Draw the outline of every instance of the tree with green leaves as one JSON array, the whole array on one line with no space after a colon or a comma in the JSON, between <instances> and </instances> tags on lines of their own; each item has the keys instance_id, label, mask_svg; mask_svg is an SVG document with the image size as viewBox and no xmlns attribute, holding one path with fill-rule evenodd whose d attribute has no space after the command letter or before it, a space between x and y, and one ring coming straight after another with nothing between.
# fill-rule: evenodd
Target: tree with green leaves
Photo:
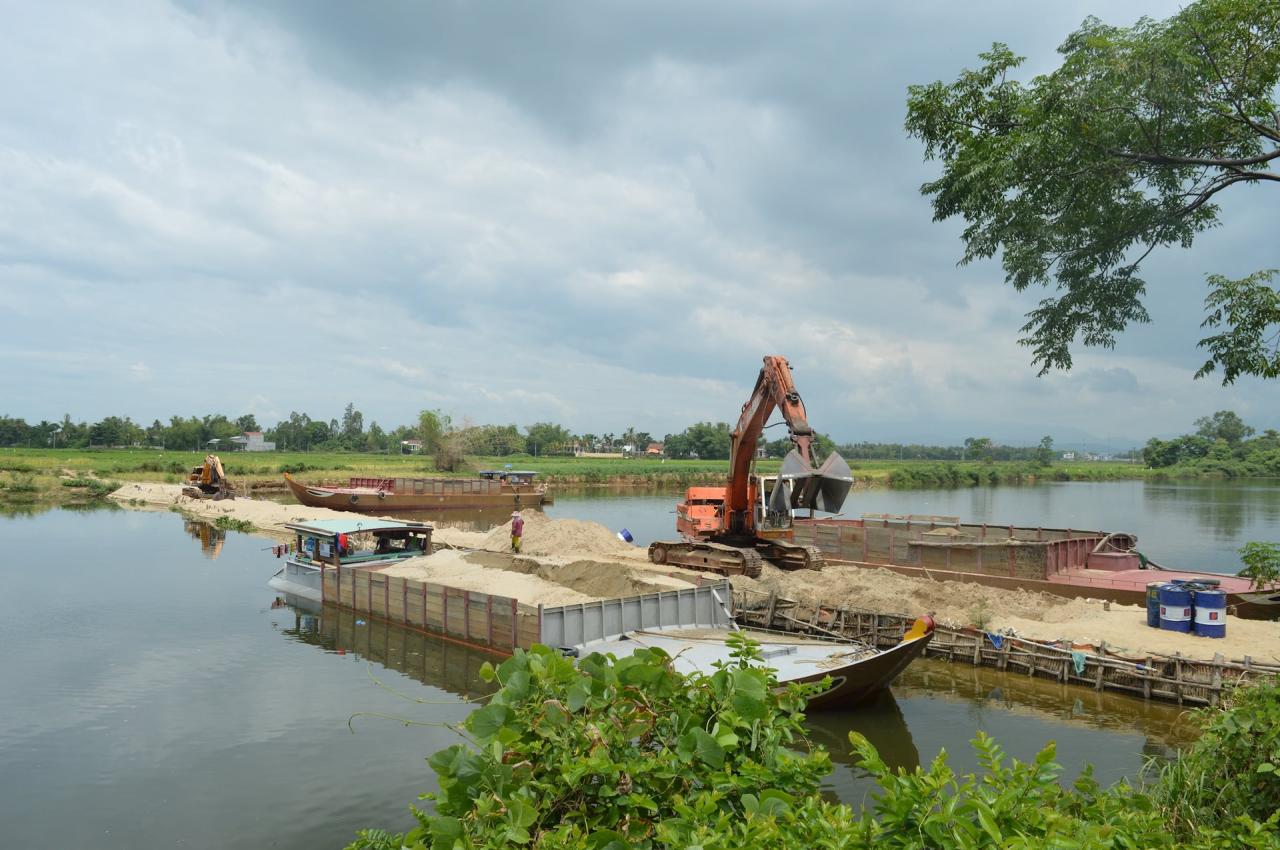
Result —
<instances>
[{"instance_id":1,"label":"tree with green leaves","mask_svg":"<svg viewBox=\"0 0 1280 850\"><path fill-rule=\"evenodd\" d=\"M1225 441L1228 445L1235 446L1255 433L1255 429L1247 424L1233 411L1218 411L1211 416L1201 417L1195 420L1197 435L1210 441L1221 440Z\"/></svg>"},{"instance_id":2,"label":"tree with green leaves","mask_svg":"<svg viewBox=\"0 0 1280 850\"><path fill-rule=\"evenodd\" d=\"M963 263L1000 255L1007 281L1021 292L1034 284L1056 287L1029 315L1020 341L1031 348L1040 373L1072 367L1071 344L1079 337L1085 345L1110 347L1129 323L1149 321L1140 263L1158 247L1189 247L1199 233L1220 223L1219 194L1234 186L1280 183L1274 164L1280 160L1280 0L1197 0L1166 20L1142 19L1127 29L1089 18L1061 45L1062 66L1025 84L1009 78L1024 60L1002 43L981 55L982 67L962 72L955 82L910 86L906 130L925 144L925 157L943 161L943 174L920 190L932 199L936 221L958 216L965 220ZM1222 367L1226 384L1240 375L1277 376L1280 368L1275 330L1280 318L1280 297L1269 284L1278 272L1270 269L1235 281L1211 274L1205 326L1221 331L1200 342L1210 355L1197 378Z\"/></svg>"},{"instance_id":3,"label":"tree with green leaves","mask_svg":"<svg viewBox=\"0 0 1280 850\"><path fill-rule=\"evenodd\" d=\"M434 454L439 447L443 434L451 428L451 418L437 410L424 410L419 413L418 421L417 438L421 441L423 453Z\"/></svg>"},{"instance_id":4,"label":"tree with green leaves","mask_svg":"<svg viewBox=\"0 0 1280 850\"><path fill-rule=\"evenodd\" d=\"M1054 443L1052 436L1047 435L1042 437L1036 450L1035 459L1036 464L1040 466L1046 467L1051 465L1054 457L1053 443Z\"/></svg>"},{"instance_id":5,"label":"tree with green leaves","mask_svg":"<svg viewBox=\"0 0 1280 850\"><path fill-rule=\"evenodd\" d=\"M981 460L989 463L992 459L992 440L987 437L970 437L965 439L964 444L966 458L972 460Z\"/></svg>"}]
</instances>

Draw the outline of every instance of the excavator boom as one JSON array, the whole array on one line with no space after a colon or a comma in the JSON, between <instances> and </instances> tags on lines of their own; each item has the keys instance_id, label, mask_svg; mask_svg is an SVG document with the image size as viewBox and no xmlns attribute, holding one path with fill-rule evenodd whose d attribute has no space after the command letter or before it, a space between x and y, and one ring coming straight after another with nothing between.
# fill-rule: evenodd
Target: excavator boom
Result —
<instances>
[{"instance_id":1,"label":"excavator boom","mask_svg":"<svg viewBox=\"0 0 1280 850\"><path fill-rule=\"evenodd\" d=\"M797 508L838 512L852 484L852 475L846 462L834 452L816 469L811 456L814 433L785 357L766 355L750 398L743 406L730 443L729 473L724 488L690 488L685 501L677 507L677 528L684 536L684 541L654 542L648 552L654 563L671 563L729 574L759 575L762 557L786 569L822 568L820 551L792 543L791 514ZM781 413L795 448L787 455L765 504L766 479L751 473L756 446L773 411ZM763 525L765 515L769 518L767 530Z\"/></svg>"}]
</instances>

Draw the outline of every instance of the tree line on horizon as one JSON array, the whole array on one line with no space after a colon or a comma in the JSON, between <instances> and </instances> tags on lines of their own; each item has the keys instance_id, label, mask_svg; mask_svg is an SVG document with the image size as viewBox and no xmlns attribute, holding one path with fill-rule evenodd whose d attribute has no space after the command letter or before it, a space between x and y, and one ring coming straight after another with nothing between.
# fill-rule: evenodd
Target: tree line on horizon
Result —
<instances>
[{"instance_id":1,"label":"tree line on horizon","mask_svg":"<svg viewBox=\"0 0 1280 850\"><path fill-rule=\"evenodd\" d=\"M366 428L363 413L348 402L341 418L319 419L295 411L272 427L263 428L252 413L232 418L222 414L170 418L167 424L157 419L145 426L128 417L108 416L96 422L75 422L68 413L61 421L30 424L21 418L0 415L0 446L73 449L139 447L184 451L206 451L213 439L226 447L230 439L246 432L259 432L280 451L336 451L394 453L408 450L407 440L420 442L412 450L435 456L443 468L452 468L463 455L507 456L511 455L562 456L583 452L643 454L651 444L661 444L665 458L721 460L729 458L732 426L725 422L696 422L680 432L657 437L633 426L616 433L577 433L558 423L538 422L522 428L514 424L476 424L466 419L458 422L439 410L422 410L416 423L385 429L374 420ZM838 443L827 435L817 434L812 450L818 460L834 451L850 460L1014 461L1047 464L1058 456L1048 435L1035 446L1001 445L986 437L971 437L954 446L862 441ZM793 446L784 433L775 439L762 438L759 445L766 457L782 458Z\"/></svg>"}]
</instances>

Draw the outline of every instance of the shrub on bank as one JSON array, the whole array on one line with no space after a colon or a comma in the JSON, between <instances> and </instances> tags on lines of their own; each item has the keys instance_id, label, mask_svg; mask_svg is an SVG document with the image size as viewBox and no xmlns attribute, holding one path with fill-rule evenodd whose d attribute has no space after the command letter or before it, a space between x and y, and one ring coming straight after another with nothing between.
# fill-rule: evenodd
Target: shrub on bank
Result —
<instances>
[{"instance_id":1,"label":"shrub on bank","mask_svg":"<svg viewBox=\"0 0 1280 850\"><path fill-rule=\"evenodd\" d=\"M467 739L429 758L441 786L432 812L412 808L419 826L402 836L375 829L361 832L352 850L498 848L515 846L583 850L701 847L720 850L788 848L1066 848L1280 848L1277 788L1275 743L1280 725L1280 686L1274 683L1240 691L1237 705L1224 712L1202 715L1206 733L1199 744L1173 762L1153 788L1100 787L1088 771L1070 787L1063 787L1051 744L1029 763L1008 759L992 739L980 734L974 743L983 770L958 776L941 753L927 768L893 772L865 739L851 734L851 743L880 790L864 813L822 798L818 786L831 767L825 751L806 742L801 723L805 687L793 685L778 691L772 672L761 667L758 646L736 635L731 640L733 660L711 674L678 675L660 650L644 649L617 661L595 654L576 663L543 646L517 653L495 669L486 664L483 674L503 685L487 705L473 712L461 729Z\"/></svg>"},{"instance_id":2,"label":"shrub on bank","mask_svg":"<svg viewBox=\"0 0 1280 850\"><path fill-rule=\"evenodd\" d=\"M255 527L251 521L234 518L227 515L223 515L216 518L214 522L214 526L219 529L236 531L248 533L254 531Z\"/></svg>"}]
</instances>

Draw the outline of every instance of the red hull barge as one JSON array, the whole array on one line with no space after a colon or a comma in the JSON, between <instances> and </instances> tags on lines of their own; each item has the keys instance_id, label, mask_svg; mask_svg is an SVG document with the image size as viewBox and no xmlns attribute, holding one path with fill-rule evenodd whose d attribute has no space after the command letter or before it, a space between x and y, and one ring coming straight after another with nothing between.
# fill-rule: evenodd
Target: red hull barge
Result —
<instances>
[{"instance_id":1,"label":"red hull barge","mask_svg":"<svg viewBox=\"0 0 1280 850\"><path fill-rule=\"evenodd\" d=\"M285 472L284 477L288 488L300 504L337 510L379 514L392 512L461 509L503 508L513 510L539 507L552 501L545 484L534 484L534 472L481 472L479 478L351 478L347 485L311 485L298 482Z\"/></svg>"},{"instance_id":2,"label":"red hull barge","mask_svg":"<svg viewBox=\"0 0 1280 850\"><path fill-rule=\"evenodd\" d=\"M865 515L860 519L795 519L795 543L816 546L825 554L827 563L887 569L906 575L942 580L968 581L997 587L1048 592L1061 596L1100 598L1127 604L1145 605L1148 584L1156 581L1209 580L1225 593L1230 613L1244 618L1269 619L1280 617L1280 584L1258 589L1249 579L1229 575L1154 568L1133 547L1136 537L1104 532L962 523L956 517Z\"/></svg>"}]
</instances>

